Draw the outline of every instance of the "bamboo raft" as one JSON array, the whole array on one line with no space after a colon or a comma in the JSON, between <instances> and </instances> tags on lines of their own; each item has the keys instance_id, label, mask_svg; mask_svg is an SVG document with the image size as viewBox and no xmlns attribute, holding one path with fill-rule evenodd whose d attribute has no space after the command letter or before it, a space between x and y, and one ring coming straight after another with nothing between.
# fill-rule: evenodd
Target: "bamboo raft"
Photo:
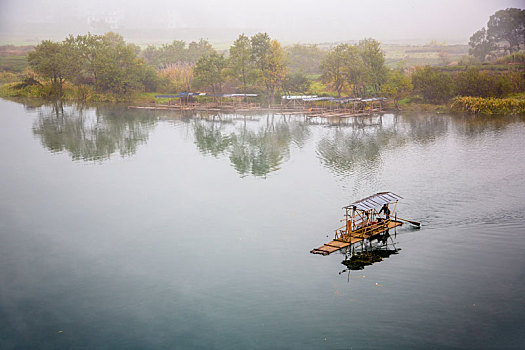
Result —
<instances>
[{"instance_id":1,"label":"bamboo raft","mask_svg":"<svg viewBox=\"0 0 525 350\"><path fill-rule=\"evenodd\" d=\"M352 245L363 241L366 239L372 239L376 236L380 235L388 230L402 225L402 223L398 221L390 221L384 225L374 225L377 227L371 227L370 231L366 233L362 233L350 234L342 239L333 240L319 247L312 250L311 253L316 254L327 255L334 252Z\"/></svg>"},{"instance_id":2,"label":"bamboo raft","mask_svg":"<svg viewBox=\"0 0 525 350\"><path fill-rule=\"evenodd\" d=\"M398 201L401 197L391 192L380 192L344 207L345 211L345 225L335 230L335 236L333 240L309 251L313 254L327 255L339 250L349 247L357 243L363 243L379 237L384 234L388 234L389 230L402 225L402 222L397 219L396 209ZM408 221L418 225L419 223Z\"/></svg>"}]
</instances>

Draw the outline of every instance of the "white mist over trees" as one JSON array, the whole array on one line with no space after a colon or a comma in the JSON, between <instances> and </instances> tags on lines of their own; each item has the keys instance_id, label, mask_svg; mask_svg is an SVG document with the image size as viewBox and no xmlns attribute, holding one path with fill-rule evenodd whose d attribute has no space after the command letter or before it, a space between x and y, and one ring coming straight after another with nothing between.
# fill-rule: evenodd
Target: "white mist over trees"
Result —
<instances>
[{"instance_id":1,"label":"white mist over trees","mask_svg":"<svg viewBox=\"0 0 525 350\"><path fill-rule=\"evenodd\" d=\"M122 34L127 40L143 43L162 43L177 39L191 41L203 37L213 42L232 42L238 34L243 32L250 36L258 32L266 32L286 44L294 42L317 43L330 41L359 40L364 37L372 37L383 42L397 40L425 43L431 40L466 43L471 35L485 24L488 17L500 8L523 7L523 2L518 0L456 0L430 1L402 0L395 1L385 0L359 1L327 0L322 2L311 0L270 0L262 1L228 0L221 1L205 0L190 3L182 0L120 1L94 0L90 1L36 0L1 0L0 5L0 40L38 41L51 38L57 40L71 33L76 35L85 33L100 34L112 31Z\"/></svg>"}]
</instances>

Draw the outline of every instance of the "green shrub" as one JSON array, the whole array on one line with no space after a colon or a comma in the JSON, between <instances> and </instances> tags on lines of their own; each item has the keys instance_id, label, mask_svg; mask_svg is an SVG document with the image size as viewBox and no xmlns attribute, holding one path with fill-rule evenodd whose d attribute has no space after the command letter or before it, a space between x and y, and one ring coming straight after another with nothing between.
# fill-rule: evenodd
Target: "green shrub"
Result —
<instances>
[{"instance_id":1,"label":"green shrub","mask_svg":"<svg viewBox=\"0 0 525 350\"><path fill-rule=\"evenodd\" d=\"M424 68L418 67L412 75L412 82L415 92L419 94L427 101L433 103L443 103L448 101L453 96L454 88L454 83L450 75L429 66L425 66Z\"/></svg>"},{"instance_id":2,"label":"green shrub","mask_svg":"<svg viewBox=\"0 0 525 350\"><path fill-rule=\"evenodd\" d=\"M466 71L460 72L454 77L456 94L460 96L483 97L504 97L513 91L513 85L509 74L496 74L485 71L481 71L473 69L469 69Z\"/></svg>"},{"instance_id":3,"label":"green shrub","mask_svg":"<svg viewBox=\"0 0 525 350\"><path fill-rule=\"evenodd\" d=\"M491 98L469 97L455 97L451 106L451 109L455 111L465 112L479 114L486 114L490 115L497 114L521 114L525 113L525 99L521 98Z\"/></svg>"},{"instance_id":4,"label":"green shrub","mask_svg":"<svg viewBox=\"0 0 525 350\"><path fill-rule=\"evenodd\" d=\"M524 64L525 62L525 53L519 52L517 52L497 59L494 63L505 64Z\"/></svg>"},{"instance_id":5,"label":"green shrub","mask_svg":"<svg viewBox=\"0 0 525 350\"><path fill-rule=\"evenodd\" d=\"M4 71L0 71L0 83L10 83L15 82L20 80L20 78L18 74L12 72Z\"/></svg>"}]
</instances>

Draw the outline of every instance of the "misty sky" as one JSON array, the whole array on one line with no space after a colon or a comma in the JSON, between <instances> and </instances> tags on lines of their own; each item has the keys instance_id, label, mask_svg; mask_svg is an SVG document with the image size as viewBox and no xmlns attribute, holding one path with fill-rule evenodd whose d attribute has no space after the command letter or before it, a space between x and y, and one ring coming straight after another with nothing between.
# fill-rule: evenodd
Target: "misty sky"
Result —
<instances>
[{"instance_id":1,"label":"misty sky","mask_svg":"<svg viewBox=\"0 0 525 350\"><path fill-rule=\"evenodd\" d=\"M452 43L467 43L470 36L486 24L490 15L500 9L511 7L524 8L525 0L390 0L314 0L272 0L258 1L224 0L220 1L204 0L191 1L167 0L83 0L0 0L0 39L4 42L26 40L59 39L70 33L74 34L112 30L119 32L128 40L149 40L156 41L167 38L180 39L173 36L180 35L183 40L206 38L212 41L232 41L241 32L252 34L258 31L266 31L273 37L284 42L326 42L361 39L365 37L372 37L382 41L427 42L431 40L446 41Z\"/></svg>"}]
</instances>

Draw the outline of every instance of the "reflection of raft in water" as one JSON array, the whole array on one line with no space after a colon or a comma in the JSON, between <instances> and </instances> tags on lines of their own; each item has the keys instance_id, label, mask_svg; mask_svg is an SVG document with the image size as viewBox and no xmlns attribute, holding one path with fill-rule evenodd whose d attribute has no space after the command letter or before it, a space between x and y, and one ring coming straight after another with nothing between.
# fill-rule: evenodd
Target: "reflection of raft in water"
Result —
<instances>
[{"instance_id":1,"label":"reflection of raft in water","mask_svg":"<svg viewBox=\"0 0 525 350\"><path fill-rule=\"evenodd\" d=\"M360 242L363 244L366 240L370 240L378 238L383 234L387 234L389 230L402 225L401 220L409 222L419 227L419 223L397 218L396 209L398 201L403 198L391 192L381 192L355 202L345 207L345 225L336 230L334 240L310 251L314 254L326 255Z\"/></svg>"},{"instance_id":2,"label":"reflection of raft in water","mask_svg":"<svg viewBox=\"0 0 525 350\"><path fill-rule=\"evenodd\" d=\"M388 246L384 245L386 246L377 247L369 251L367 250L361 251L353 254L348 258L341 262L351 270L360 270L369 265L379 262L393 254L397 254L400 249L396 249L394 245L392 249L388 249Z\"/></svg>"}]
</instances>

